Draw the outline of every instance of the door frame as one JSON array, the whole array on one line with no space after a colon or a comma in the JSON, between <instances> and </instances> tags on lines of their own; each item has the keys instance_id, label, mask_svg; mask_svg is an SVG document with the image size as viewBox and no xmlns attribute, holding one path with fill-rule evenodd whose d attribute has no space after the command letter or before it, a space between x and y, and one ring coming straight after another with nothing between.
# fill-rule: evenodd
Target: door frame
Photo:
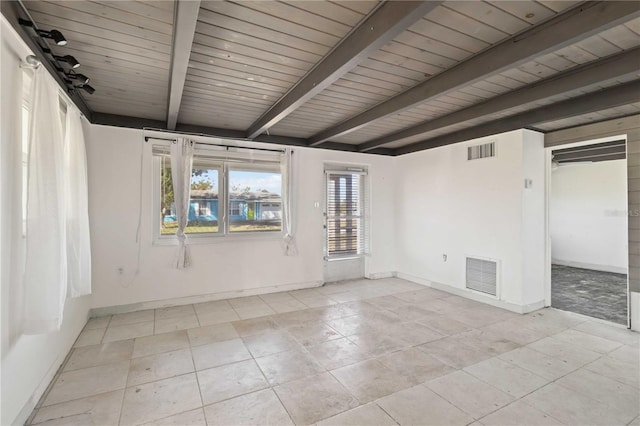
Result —
<instances>
[{"instance_id":1,"label":"door frame","mask_svg":"<svg viewBox=\"0 0 640 426\"><path fill-rule=\"evenodd\" d=\"M545 147L545 275L544 291L545 297L545 307L551 307L551 287L552 283L551 276L551 267L552 263L551 248L550 221L550 199L551 187L552 159L553 151L559 149L577 147L591 145L599 143L610 142L620 140L625 140L625 149L628 157L628 148L627 133L618 135L592 139L587 139L583 141L557 145L550 147ZM628 242L628 217L627 219L627 292L627 328L631 328L631 296L629 283ZM627 210L628 208L628 179L625 182L625 192L627 195Z\"/></svg>"}]
</instances>

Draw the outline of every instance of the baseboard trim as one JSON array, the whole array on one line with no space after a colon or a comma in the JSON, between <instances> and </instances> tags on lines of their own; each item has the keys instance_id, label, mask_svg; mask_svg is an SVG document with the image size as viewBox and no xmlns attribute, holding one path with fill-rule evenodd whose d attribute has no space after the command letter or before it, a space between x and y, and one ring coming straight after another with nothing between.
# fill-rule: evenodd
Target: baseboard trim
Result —
<instances>
[{"instance_id":1,"label":"baseboard trim","mask_svg":"<svg viewBox=\"0 0 640 426\"><path fill-rule=\"evenodd\" d=\"M622 274L627 274L628 272L627 268L605 265L594 264L556 259L552 258L551 263L557 265L578 268L591 270L604 272L608 272Z\"/></svg>"},{"instance_id":2,"label":"baseboard trim","mask_svg":"<svg viewBox=\"0 0 640 426\"><path fill-rule=\"evenodd\" d=\"M535 311L544 307L544 300L532 304L520 305L505 301L500 300L487 296L486 297L476 292L451 286L408 274L397 272L396 275L399 278L442 291L458 296L508 310L516 313L523 314Z\"/></svg>"},{"instance_id":3,"label":"baseboard trim","mask_svg":"<svg viewBox=\"0 0 640 426\"><path fill-rule=\"evenodd\" d=\"M391 278L396 276L396 273L393 271L386 271L388 272L369 273L365 278L374 280L387 278Z\"/></svg>"},{"instance_id":4,"label":"baseboard trim","mask_svg":"<svg viewBox=\"0 0 640 426\"><path fill-rule=\"evenodd\" d=\"M97 317L131 312L149 309L154 309L199 303L242 297L281 292L303 289L319 287L323 285L324 281L308 281L310 282L295 283L231 291L206 294L202 295L190 296L135 303L131 304L92 308L90 312L90 317Z\"/></svg>"}]
</instances>

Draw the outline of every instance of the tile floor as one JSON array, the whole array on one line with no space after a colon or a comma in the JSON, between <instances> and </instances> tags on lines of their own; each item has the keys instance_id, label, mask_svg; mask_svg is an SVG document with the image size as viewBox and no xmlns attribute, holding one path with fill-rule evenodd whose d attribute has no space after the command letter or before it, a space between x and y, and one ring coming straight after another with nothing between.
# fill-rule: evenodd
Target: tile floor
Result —
<instances>
[{"instance_id":1,"label":"tile floor","mask_svg":"<svg viewBox=\"0 0 640 426\"><path fill-rule=\"evenodd\" d=\"M625 325L627 324L627 275L615 273L577 268L552 264L552 289L551 302L552 306L562 310L569 311Z\"/></svg>"},{"instance_id":2,"label":"tile floor","mask_svg":"<svg viewBox=\"0 0 640 426\"><path fill-rule=\"evenodd\" d=\"M640 425L639 334L564 311L545 309L523 316L397 279L374 280L361 280L310 289L93 318L89 321L55 380L30 419L31 424L68 425L286 425L297 424L340 425Z\"/></svg>"}]
</instances>

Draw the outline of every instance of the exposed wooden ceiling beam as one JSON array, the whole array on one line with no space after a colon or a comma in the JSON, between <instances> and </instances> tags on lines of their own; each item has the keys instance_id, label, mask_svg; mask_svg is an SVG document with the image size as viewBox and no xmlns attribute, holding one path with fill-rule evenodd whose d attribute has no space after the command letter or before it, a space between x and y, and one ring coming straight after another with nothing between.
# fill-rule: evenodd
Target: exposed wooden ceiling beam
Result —
<instances>
[{"instance_id":1,"label":"exposed wooden ceiling beam","mask_svg":"<svg viewBox=\"0 0 640 426\"><path fill-rule=\"evenodd\" d=\"M573 117L640 101L640 79L632 82L616 86L524 112L458 131L398 148L394 152L395 156L433 148L528 127L532 127L536 124Z\"/></svg>"},{"instance_id":2,"label":"exposed wooden ceiling beam","mask_svg":"<svg viewBox=\"0 0 640 426\"><path fill-rule=\"evenodd\" d=\"M175 6L174 33L173 40L171 70L167 116L167 129L175 129L179 113L192 45L194 37L200 5L200 0L179 0Z\"/></svg>"},{"instance_id":3,"label":"exposed wooden ceiling beam","mask_svg":"<svg viewBox=\"0 0 640 426\"><path fill-rule=\"evenodd\" d=\"M640 8L636 2L613 1L587 2L510 38L482 52L382 103L337 125L324 130L308 139L311 146L316 145L333 138L356 130L380 119L400 112L417 104L422 103L503 71L520 65L537 57L569 45L634 18L640 16Z\"/></svg>"},{"instance_id":4,"label":"exposed wooden ceiling beam","mask_svg":"<svg viewBox=\"0 0 640 426\"><path fill-rule=\"evenodd\" d=\"M495 97L471 106L397 132L364 143L359 145L359 151L365 152L388 143L411 137L459 123L482 117L489 116L514 107L572 91L602 82L638 73L640 61L640 47L638 47L600 60L576 67L538 82Z\"/></svg>"},{"instance_id":5,"label":"exposed wooden ceiling beam","mask_svg":"<svg viewBox=\"0 0 640 426\"><path fill-rule=\"evenodd\" d=\"M364 20L308 73L299 81L264 114L249 127L246 136L252 139L261 134L284 118L314 96L329 86L368 57L370 53L380 48L423 17L427 13L439 5L442 1L388 1L383 4Z\"/></svg>"}]
</instances>

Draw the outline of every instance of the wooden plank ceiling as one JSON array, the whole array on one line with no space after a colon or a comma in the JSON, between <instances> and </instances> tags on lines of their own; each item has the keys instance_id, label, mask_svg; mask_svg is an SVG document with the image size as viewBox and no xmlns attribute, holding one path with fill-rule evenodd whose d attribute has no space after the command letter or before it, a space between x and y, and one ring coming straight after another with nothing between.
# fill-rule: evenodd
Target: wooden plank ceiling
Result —
<instances>
[{"instance_id":1,"label":"wooden plank ceiling","mask_svg":"<svg viewBox=\"0 0 640 426\"><path fill-rule=\"evenodd\" d=\"M580 97L615 87L640 81L636 64L640 64L640 4L615 2L540 1L456 1L432 2L426 14L397 20L403 27L392 35L372 35L372 42L380 44L347 69L339 68L314 96L280 115L266 132L279 142L387 154L410 153L412 144L423 148L430 139L460 132L570 99L580 102ZM383 4L377 1L201 1L194 34L181 34L180 41L193 38L190 54L183 88L174 104L179 104L177 129L201 129L203 133L246 137L248 129L276 105L322 63L326 67L332 53L337 57L351 34L369 24ZM28 1L23 3L40 29L59 29L70 42L65 47L51 46L56 55L74 55L82 65L78 71L90 77L95 94L80 93L97 118L118 115L155 121L130 120L131 125L150 123L166 129L172 72L177 66L172 48L176 38L176 3L169 1ZM526 122L525 126L545 132L617 117L640 113L640 96L619 96L620 101L594 102L593 110L577 109L574 115L541 122ZM570 40L540 40L547 44L536 53L496 70L464 69L474 58L538 36L537 28L551 38L566 19L573 27ZM468 73L470 79L432 96L418 97L402 104L399 100L410 98L436 76L443 81L456 72ZM548 86L544 95L525 95L533 85ZM580 17L590 13L604 17L593 29L589 20ZM348 131L339 131L351 121L355 123ZM618 61L608 69L602 61ZM374 119L360 123L357 119L370 116ZM384 107L384 114L372 114Z\"/></svg>"}]
</instances>

